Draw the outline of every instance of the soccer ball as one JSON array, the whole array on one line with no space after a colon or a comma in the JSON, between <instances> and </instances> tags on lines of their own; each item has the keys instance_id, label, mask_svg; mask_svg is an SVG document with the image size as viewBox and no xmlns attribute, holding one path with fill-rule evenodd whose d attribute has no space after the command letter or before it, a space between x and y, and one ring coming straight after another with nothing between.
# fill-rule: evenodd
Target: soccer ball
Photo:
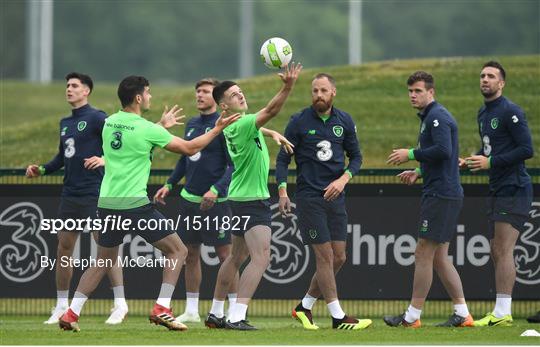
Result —
<instances>
[{"instance_id":1,"label":"soccer ball","mask_svg":"<svg viewBox=\"0 0 540 347\"><path fill-rule=\"evenodd\" d=\"M261 58L263 62L267 67L272 68L280 68L284 67L291 61L292 57L292 49L289 43L285 40L281 38L276 37L268 39L264 42L261 48L260 52Z\"/></svg>"}]
</instances>

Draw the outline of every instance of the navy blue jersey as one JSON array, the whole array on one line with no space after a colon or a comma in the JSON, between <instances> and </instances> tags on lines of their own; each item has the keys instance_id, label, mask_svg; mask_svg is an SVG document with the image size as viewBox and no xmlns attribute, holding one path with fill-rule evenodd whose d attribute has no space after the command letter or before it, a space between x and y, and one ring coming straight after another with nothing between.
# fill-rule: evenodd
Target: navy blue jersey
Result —
<instances>
[{"instance_id":1,"label":"navy blue jersey","mask_svg":"<svg viewBox=\"0 0 540 347\"><path fill-rule=\"evenodd\" d=\"M347 170L353 175L358 173L362 162L362 157L356 133L356 127L351 116L345 112L333 107L330 114L329 118L325 121L319 116L313 107L309 107L292 116L286 128L284 136L295 146L294 153L297 170L297 190L296 195L302 197L321 196L328 185L341 176ZM281 148L276 161L276 179L279 184L287 181L288 167L292 157ZM345 153L349 157L348 167L345 162Z\"/></svg>"},{"instance_id":2,"label":"navy blue jersey","mask_svg":"<svg viewBox=\"0 0 540 347\"><path fill-rule=\"evenodd\" d=\"M201 151L191 156L181 156L173 172L166 182L175 186L185 175L186 181L184 188L188 193L199 196L203 196L212 186L218 191L218 197L227 197L228 189L231 180L232 172L234 168L230 160L227 149L224 136L222 133ZM219 117L219 113L213 113L209 115L202 115L193 118L187 123L184 138L186 140L191 140L206 133L214 127L216 121Z\"/></svg>"},{"instance_id":3,"label":"navy blue jersey","mask_svg":"<svg viewBox=\"0 0 540 347\"><path fill-rule=\"evenodd\" d=\"M503 96L487 103L479 109L478 117L479 131L482 142L482 148L479 153L490 158L491 169L489 170L490 184L490 190L498 190L501 186L514 185L522 187L531 183L530 176L527 174L524 161L533 156L533 149L531 136L524 113L521 108Z\"/></svg>"},{"instance_id":4,"label":"navy blue jersey","mask_svg":"<svg viewBox=\"0 0 540 347\"><path fill-rule=\"evenodd\" d=\"M421 120L421 126L418 141L418 148L413 151L415 159L419 161L421 166L423 181L423 194L438 196L444 198L463 198L463 190L460 183L459 168L459 153L458 132L457 123L449 111L445 109L442 105L434 101L425 108L424 111L418 114Z\"/></svg>"},{"instance_id":5,"label":"navy blue jersey","mask_svg":"<svg viewBox=\"0 0 540 347\"><path fill-rule=\"evenodd\" d=\"M71 116L63 118L60 122L60 141L57 155L49 162L44 165L45 170L45 174L51 173L64 167L65 171L63 184L62 196L99 196L99 190L104 173L103 166L94 170L88 170L84 168L84 159L94 156L103 157L102 140L102 131L107 115L102 111L96 109L87 104L77 109L73 109Z\"/></svg>"}]
</instances>

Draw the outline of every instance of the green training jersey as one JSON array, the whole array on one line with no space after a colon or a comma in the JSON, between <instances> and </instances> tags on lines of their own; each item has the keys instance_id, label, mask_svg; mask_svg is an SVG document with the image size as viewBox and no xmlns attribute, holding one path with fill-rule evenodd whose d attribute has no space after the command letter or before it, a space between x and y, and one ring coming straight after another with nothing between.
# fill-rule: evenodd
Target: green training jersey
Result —
<instances>
[{"instance_id":1,"label":"green training jersey","mask_svg":"<svg viewBox=\"0 0 540 347\"><path fill-rule=\"evenodd\" d=\"M229 188L228 199L235 201L249 201L266 199L270 197L268 189L269 157L267 147L262 132L256 126L256 114L246 114L234 123L225 128L223 132L225 136L228 150L235 168Z\"/></svg>"},{"instance_id":2,"label":"green training jersey","mask_svg":"<svg viewBox=\"0 0 540 347\"><path fill-rule=\"evenodd\" d=\"M105 122L102 133L104 158L105 162L105 174L101 186L98 207L103 208L119 210L131 209L143 206L150 203L147 194L147 185L149 177L153 152L155 146L165 147L174 137L164 128L147 120L136 114L120 111L108 117Z\"/></svg>"}]
</instances>

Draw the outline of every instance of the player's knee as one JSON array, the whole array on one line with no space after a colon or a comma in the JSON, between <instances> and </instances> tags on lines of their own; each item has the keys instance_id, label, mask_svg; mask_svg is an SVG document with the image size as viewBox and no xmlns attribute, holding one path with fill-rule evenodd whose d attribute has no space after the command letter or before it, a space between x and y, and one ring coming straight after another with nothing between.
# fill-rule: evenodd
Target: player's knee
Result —
<instances>
[{"instance_id":1,"label":"player's knee","mask_svg":"<svg viewBox=\"0 0 540 347\"><path fill-rule=\"evenodd\" d=\"M425 247L418 245L415 251L415 262L420 262L433 261L433 255L431 251Z\"/></svg>"},{"instance_id":2,"label":"player's knee","mask_svg":"<svg viewBox=\"0 0 540 347\"><path fill-rule=\"evenodd\" d=\"M512 253L508 251L507 247L506 247L500 243L492 240L491 245L491 255L495 262L509 254L511 255Z\"/></svg>"},{"instance_id":3,"label":"player's knee","mask_svg":"<svg viewBox=\"0 0 540 347\"><path fill-rule=\"evenodd\" d=\"M242 265L246 259L243 254L231 254L229 257L225 258L224 262L230 258L230 261L236 269L239 269Z\"/></svg>"},{"instance_id":4,"label":"player's knee","mask_svg":"<svg viewBox=\"0 0 540 347\"><path fill-rule=\"evenodd\" d=\"M344 252L340 253L335 253L333 263L334 261L334 266L339 268L340 267L344 265L346 261L346 253Z\"/></svg>"},{"instance_id":5,"label":"player's knee","mask_svg":"<svg viewBox=\"0 0 540 347\"><path fill-rule=\"evenodd\" d=\"M441 257L435 257L433 260L433 267L436 272L443 270L446 265L448 261L448 260Z\"/></svg>"},{"instance_id":6,"label":"player's knee","mask_svg":"<svg viewBox=\"0 0 540 347\"><path fill-rule=\"evenodd\" d=\"M216 253L221 264L222 263L223 263L230 253L230 249L228 248L217 248L216 251Z\"/></svg>"},{"instance_id":7,"label":"player's knee","mask_svg":"<svg viewBox=\"0 0 540 347\"><path fill-rule=\"evenodd\" d=\"M194 265L198 263L200 258L199 254L197 253L192 252L191 249L188 249L188 251L185 262L186 262L186 265Z\"/></svg>"},{"instance_id":8,"label":"player's knee","mask_svg":"<svg viewBox=\"0 0 540 347\"><path fill-rule=\"evenodd\" d=\"M71 255L74 249L74 245L73 243L64 241L65 242L60 241L58 244L57 250L57 254L60 256L67 255Z\"/></svg>"},{"instance_id":9,"label":"player's knee","mask_svg":"<svg viewBox=\"0 0 540 347\"><path fill-rule=\"evenodd\" d=\"M258 266L266 268L269 265L270 261L270 249L265 247L252 255L251 256L251 262L252 262Z\"/></svg>"},{"instance_id":10,"label":"player's knee","mask_svg":"<svg viewBox=\"0 0 540 347\"><path fill-rule=\"evenodd\" d=\"M324 266L329 265L333 265L334 261L334 256L332 252L321 252L317 254L316 257L317 264L319 264Z\"/></svg>"},{"instance_id":11,"label":"player's knee","mask_svg":"<svg viewBox=\"0 0 540 347\"><path fill-rule=\"evenodd\" d=\"M174 259L178 259L182 264L185 261L188 253L188 249L187 248L184 244L180 243L172 245L165 250L162 250L163 254L168 258Z\"/></svg>"}]
</instances>

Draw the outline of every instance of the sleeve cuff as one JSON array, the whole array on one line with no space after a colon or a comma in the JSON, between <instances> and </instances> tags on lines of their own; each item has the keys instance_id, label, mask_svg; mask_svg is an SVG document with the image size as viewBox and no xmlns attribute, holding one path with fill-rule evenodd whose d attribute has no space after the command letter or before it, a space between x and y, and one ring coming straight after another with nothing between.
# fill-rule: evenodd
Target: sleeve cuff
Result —
<instances>
[{"instance_id":1,"label":"sleeve cuff","mask_svg":"<svg viewBox=\"0 0 540 347\"><path fill-rule=\"evenodd\" d=\"M46 174L46 170L44 166L40 165L38 168L40 175L44 175Z\"/></svg>"},{"instance_id":2,"label":"sleeve cuff","mask_svg":"<svg viewBox=\"0 0 540 347\"><path fill-rule=\"evenodd\" d=\"M212 185L210 188L210 192L211 191L215 194L219 196L219 193L217 189Z\"/></svg>"},{"instance_id":3,"label":"sleeve cuff","mask_svg":"<svg viewBox=\"0 0 540 347\"><path fill-rule=\"evenodd\" d=\"M414 148L412 148L408 150L408 159L410 160L414 160L416 159L414 153Z\"/></svg>"},{"instance_id":4,"label":"sleeve cuff","mask_svg":"<svg viewBox=\"0 0 540 347\"><path fill-rule=\"evenodd\" d=\"M347 173L351 179L353 177L353 175L349 169L347 169L346 168L345 173Z\"/></svg>"},{"instance_id":5,"label":"sleeve cuff","mask_svg":"<svg viewBox=\"0 0 540 347\"><path fill-rule=\"evenodd\" d=\"M287 188L287 183L285 182L283 182L278 185L278 189L283 188L287 189L285 188Z\"/></svg>"},{"instance_id":6,"label":"sleeve cuff","mask_svg":"<svg viewBox=\"0 0 540 347\"><path fill-rule=\"evenodd\" d=\"M488 168L489 170L492 166L492 158L490 155L488 158Z\"/></svg>"},{"instance_id":7,"label":"sleeve cuff","mask_svg":"<svg viewBox=\"0 0 540 347\"><path fill-rule=\"evenodd\" d=\"M414 172L415 171L419 176L422 176L422 170L419 168L415 168Z\"/></svg>"},{"instance_id":8,"label":"sleeve cuff","mask_svg":"<svg viewBox=\"0 0 540 347\"><path fill-rule=\"evenodd\" d=\"M168 183L164 184L164 186L165 187L171 191L172 189L173 188L171 183Z\"/></svg>"}]
</instances>

